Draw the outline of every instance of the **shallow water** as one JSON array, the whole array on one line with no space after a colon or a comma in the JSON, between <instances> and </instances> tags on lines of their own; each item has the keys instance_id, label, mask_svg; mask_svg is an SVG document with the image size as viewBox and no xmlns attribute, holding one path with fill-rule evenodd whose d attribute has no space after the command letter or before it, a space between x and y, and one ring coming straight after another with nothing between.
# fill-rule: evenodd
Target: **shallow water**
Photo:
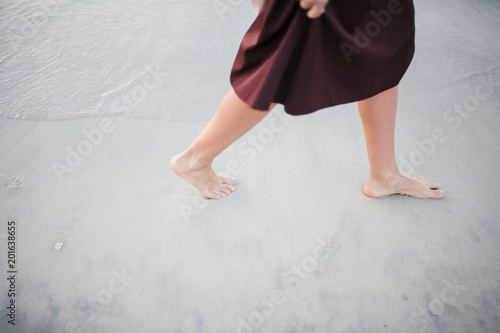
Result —
<instances>
[{"instance_id":1,"label":"shallow water","mask_svg":"<svg viewBox=\"0 0 500 333\"><path fill-rule=\"evenodd\" d=\"M236 2L223 10L215 10L212 2L186 1L69 1L2 1L0 11L0 62L1 115L10 118L37 119L67 119L90 115L106 115L123 113L127 107L133 117L194 121L205 119L221 98L221 92L228 89L227 75L242 34L254 15L250 5ZM126 95L143 103L127 103ZM206 110L199 112L199 104L207 105Z\"/></svg>"}]
</instances>

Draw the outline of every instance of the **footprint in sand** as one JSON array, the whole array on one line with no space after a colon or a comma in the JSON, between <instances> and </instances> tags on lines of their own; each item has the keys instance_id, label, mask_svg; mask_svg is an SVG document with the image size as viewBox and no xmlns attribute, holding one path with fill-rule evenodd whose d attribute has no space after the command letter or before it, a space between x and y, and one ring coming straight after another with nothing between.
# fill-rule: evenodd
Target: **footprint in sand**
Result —
<instances>
[{"instance_id":1,"label":"footprint in sand","mask_svg":"<svg viewBox=\"0 0 500 333\"><path fill-rule=\"evenodd\" d=\"M24 180L20 178L14 176L10 178L8 186L10 188L20 188L24 186Z\"/></svg>"}]
</instances>

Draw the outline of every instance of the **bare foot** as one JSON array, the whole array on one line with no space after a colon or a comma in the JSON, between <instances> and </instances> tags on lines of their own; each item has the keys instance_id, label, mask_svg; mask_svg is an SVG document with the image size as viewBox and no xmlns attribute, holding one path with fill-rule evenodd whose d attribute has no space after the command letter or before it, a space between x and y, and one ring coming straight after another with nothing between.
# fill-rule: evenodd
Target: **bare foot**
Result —
<instances>
[{"instance_id":1,"label":"bare foot","mask_svg":"<svg viewBox=\"0 0 500 333\"><path fill-rule=\"evenodd\" d=\"M171 160L171 168L176 174L184 179L198 190L203 197L210 199L220 199L226 196L235 190L236 181L234 179L217 175L209 165L205 167L197 168L192 167L187 159L181 155L174 156Z\"/></svg>"},{"instance_id":2,"label":"bare foot","mask_svg":"<svg viewBox=\"0 0 500 333\"><path fill-rule=\"evenodd\" d=\"M440 199L445 196L445 191L441 190L438 190L439 184L427 180L419 176L413 177L408 177L399 175L389 180L383 181L368 179L363 190L365 195L369 197L376 198L394 194L400 194L407 195L419 198L427 198Z\"/></svg>"}]
</instances>

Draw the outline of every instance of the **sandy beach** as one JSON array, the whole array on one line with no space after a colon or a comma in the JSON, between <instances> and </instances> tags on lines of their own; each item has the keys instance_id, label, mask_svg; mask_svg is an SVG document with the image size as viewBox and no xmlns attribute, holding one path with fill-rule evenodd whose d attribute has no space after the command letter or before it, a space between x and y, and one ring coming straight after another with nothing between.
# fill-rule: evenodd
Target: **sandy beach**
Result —
<instances>
[{"instance_id":1,"label":"sandy beach","mask_svg":"<svg viewBox=\"0 0 500 333\"><path fill-rule=\"evenodd\" d=\"M249 1L137 1L75 2L7 1L0 3L0 191L0 266L3 274L0 286L0 332L42 333L63 332L315 332L500 332L500 176L500 43L500 2L493 0L417 1L416 57L401 84L396 133L396 155L402 174L423 176L440 184L447 194L443 200L425 200L396 195L374 200L363 195L362 189L369 172L362 126L355 104L343 105L296 117L286 114L281 106L215 160L214 170L238 179L237 191L222 200L206 200L170 170L169 159L184 150L207 124L229 87L229 73L239 42L256 15Z\"/></svg>"}]
</instances>

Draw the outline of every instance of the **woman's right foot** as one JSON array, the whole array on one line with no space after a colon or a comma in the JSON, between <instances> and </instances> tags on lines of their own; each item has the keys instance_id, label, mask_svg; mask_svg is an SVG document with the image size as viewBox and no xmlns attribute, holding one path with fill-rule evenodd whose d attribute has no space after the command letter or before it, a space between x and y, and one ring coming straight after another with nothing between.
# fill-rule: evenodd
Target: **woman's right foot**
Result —
<instances>
[{"instance_id":1,"label":"woman's right foot","mask_svg":"<svg viewBox=\"0 0 500 333\"><path fill-rule=\"evenodd\" d=\"M363 190L364 194L369 197L376 198L394 194L400 194L407 195L418 198L427 198L440 199L444 197L446 193L442 190L439 190L439 184L427 180L419 176L413 177L408 177L400 175L389 177L387 179L381 180L368 179Z\"/></svg>"},{"instance_id":2,"label":"woman's right foot","mask_svg":"<svg viewBox=\"0 0 500 333\"><path fill-rule=\"evenodd\" d=\"M235 190L236 181L229 177L224 177L216 174L213 170L210 165L201 167L193 167L189 159L180 154L175 156L171 159L171 167L174 172L185 180L198 190L203 197L210 199L220 199L226 196Z\"/></svg>"}]
</instances>

